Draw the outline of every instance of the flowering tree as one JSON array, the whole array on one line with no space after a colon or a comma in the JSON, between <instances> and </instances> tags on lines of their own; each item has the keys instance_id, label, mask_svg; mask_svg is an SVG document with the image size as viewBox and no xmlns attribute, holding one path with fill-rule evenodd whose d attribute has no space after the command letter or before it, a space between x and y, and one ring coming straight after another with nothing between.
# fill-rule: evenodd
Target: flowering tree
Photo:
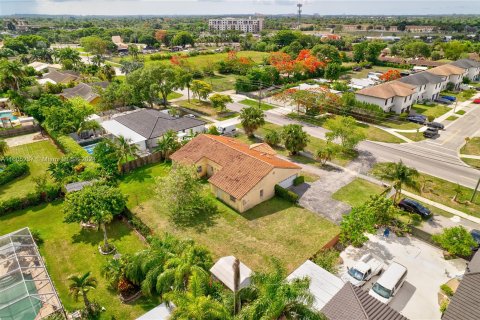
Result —
<instances>
[{"instance_id":1,"label":"flowering tree","mask_svg":"<svg viewBox=\"0 0 480 320\"><path fill-rule=\"evenodd\" d=\"M287 74L288 78L293 72L295 68L295 63L291 56L289 54L282 52L272 52L269 59L272 66L275 67L280 74Z\"/></svg>"},{"instance_id":2,"label":"flowering tree","mask_svg":"<svg viewBox=\"0 0 480 320\"><path fill-rule=\"evenodd\" d=\"M400 72L397 70L391 69L389 70L380 76L380 79L386 82L396 80L400 78L401 78Z\"/></svg>"},{"instance_id":3,"label":"flowering tree","mask_svg":"<svg viewBox=\"0 0 480 320\"><path fill-rule=\"evenodd\" d=\"M306 50L301 50L297 57L294 60L289 54L282 52L275 52L271 53L270 58L270 64L276 68L279 73L287 74L287 78L293 73L298 73L302 74L307 73L314 73L320 68L324 68L327 64L324 62L319 60L316 56L312 54L310 50L304 49Z\"/></svg>"},{"instance_id":4,"label":"flowering tree","mask_svg":"<svg viewBox=\"0 0 480 320\"><path fill-rule=\"evenodd\" d=\"M305 71L312 73L316 72L319 68L323 68L326 66L326 62L321 61L320 62L316 56L312 54L310 50L304 49L305 50L301 50L295 61L301 65Z\"/></svg>"}]
</instances>

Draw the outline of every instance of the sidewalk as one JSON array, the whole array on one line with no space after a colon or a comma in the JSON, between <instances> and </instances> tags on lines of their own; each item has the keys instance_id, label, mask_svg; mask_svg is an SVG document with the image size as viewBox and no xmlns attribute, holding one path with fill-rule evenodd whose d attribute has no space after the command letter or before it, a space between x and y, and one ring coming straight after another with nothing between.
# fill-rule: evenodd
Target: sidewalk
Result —
<instances>
[{"instance_id":1,"label":"sidewalk","mask_svg":"<svg viewBox=\"0 0 480 320\"><path fill-rule=\"evenodd\" d=\"M469 155L463 154L459 154L459 157L462 158L477 159L479 159L480 161L480 156L476 155Z\"/></svg>"}]
</instances>

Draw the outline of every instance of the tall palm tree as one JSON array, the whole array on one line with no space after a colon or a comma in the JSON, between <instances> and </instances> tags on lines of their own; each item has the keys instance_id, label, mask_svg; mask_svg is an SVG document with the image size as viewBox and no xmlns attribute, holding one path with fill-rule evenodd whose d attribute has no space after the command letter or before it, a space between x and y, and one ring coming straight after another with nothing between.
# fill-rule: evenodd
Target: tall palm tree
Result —
<instances>
[{"instance_id":1,"label":"tall palm tree","mask_svg":"<svg viewBox=\"0 0 480 320\"><path fill-rule=\"evenodd\" d=\"M0 157L4 157L6 154L9 148L9 147L6 141L2 140L0 140Z\"/></svg>"},{"instance_id":2,"label":"tall palm tree","mask_svg":"<svg viewBox=\"0 0 480 320\"><path fill-rule=\"evenodd\" d=\"M171 130L168 130L158 141L158 145L156 146L155 151L161 152L163 158L166 160L168 159L170 155L181 147L181 145L178 140L178 137L175 131Z\"/></svg>"},{"instance_id":3,"label":"tall palm tree","mask_svg":"<svg viewBox=\"0 0 480 320\"><path fill-rule=\"evenodd\" d=\"M254 137L254 131L265 124L265 114L260 108L256 106L251 107L243 108L240 113L241 124L246 134L250 137Z\"/></svg>"},{"instance_id":4,"label":"tall palm tree","mask_svg":"<svg viewBox=\"0 0 480 320\"><path fill-rule=\"evenodd\" d=\"M414 188L418 188L418 183L417 178L419 175L418 171L405 165L401 160L397 163L389 163L381 170L380 174L381 178L387 180L392 181L392 185L395 190L394 201L395 203L398 202L398 199L401 194L403 185Z\"/></svg>"},{"instance_id":5,"label":"tall palm tree","mask_svg":"<svg viewBox=\"0 0 480 320\"><path fill-rule=\"evenodd\" d=\"M79 135L83 132L89 131L92 130L95 132L95 131L100 129L102 128L100 124L97 121L93 120L87 120L89 121L84 121L80 123L79 127L77 130L77 134Z\"/></svg>"},{"instance_id":6,"label":"tall palm tree","mask_svg":"<svg viewBox=\"0 0 480 320\"><path fill-rule=\"evenodd\" d=\"M91 272L90 271L82 275L72 275L67 278L70 280L69 290L70 294L74 297L75 301L78 301L79 296L82 296L85 305L88 311L91 312L91 303L89 300L87 295L89 291L97 287L97 282L96 278L91 276Z\"/></svg>"},{"instance_id":7,"label":"tall palm tree","mask_svg":"<svg viewBox=\"0 0 480 320\"><path fill-rule=\"evenodd\" d=\"M118 164L117 162L118 170L121 174L122 172L122 162L127 162L129 157L134 157L138 156L139 150L139 146L131 142L131 139L125 138L124 136L120 136L116 138L115 137L114 143L117 159L118 157Z\"/></svg>"},{"instance_id":8,"label":"tall palm tree","mask_svg":"<svg viewBox=\"0 0 480 320\"><path fill-rule=\"evenodd\" d=\"M239 298L238 297L238 292L240 288L240 260L236 257L232 266L233 272L233 281L234 287L233 291L234 303L234 315L236 315L240 310L241 306L241 302Z\"/></svg>"},{"instance_id":9,"label":"tall palm tree","mask_svg":"<svg viewBox=\"0 0 480 320\"><path fill-rule=\"evenodd\" d=\"M12 90L19 91L20 89L20 84L22 81L22 79L26 77L26 74L20 63L14 61L2 60L0 63L0 83L3 83L2 86Z\"/></svg>"},{"instance_id":10,"label":"tall palm tree","mask_svg":"<svg viewBox=\"0 0 480 320\"><path fill-rule=\"evenodd\" d=\"M309 279L302 279L291 281L285 280L286 272L280 265L278 261L274 261L274 270L268 273L255 273L252 277L250 286L241 290L240 294L247 303L243 308L238 318L243 320L264 319L302 319L321 320L326 319L322 314L316 311L313 307L313 297L309 290Z\"/></svg>"},{"instance_id":11,"label":"tall palm tree","mask_svg":"<svg viewBox=\"0 0 480 320\"><path fill-rule=\"evenodd\" d=\"M111 65L107 64L104 64L101 69L101 73L105 79L105 80L110 81L112 81L115 76L116 75L115 70Z\"/></svg>"}]
</instances>

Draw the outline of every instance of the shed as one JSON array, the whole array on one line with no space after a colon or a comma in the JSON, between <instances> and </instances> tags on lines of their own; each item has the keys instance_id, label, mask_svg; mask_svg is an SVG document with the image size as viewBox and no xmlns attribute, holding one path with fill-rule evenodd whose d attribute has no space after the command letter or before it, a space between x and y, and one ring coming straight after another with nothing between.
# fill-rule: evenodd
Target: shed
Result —
<instances>
[{"instance_id":1,"label":"shed","mask_svg":"<svg viewBox=\"0 0 480 320\"><path fill-rule=\"evenodd\" d=\"M314 308L319 311L339 292L344 285L344 282L338 277L327 271L308 259L287 277L287 280L291 281L297 279L310 278L310 284L309 289L314 298Z\"/></svg>"},{"instance_id":2,"label":"shed","mask_svg":"<svg viewBox=\"0 0 480 320\"><path fill-rule=\"evenodd\" d=\"M66 193L76 192L77 191L81 191L85 186L89 186L93 184L96 181L90 180L92 181L85 181L69 183L70 184L65 185Z\"/></svg>"},{"instance_id":3,"label":"shed","mask_svg":"<svg viewBox=\"0 0 480 320\"><path fill-rule=\"evenodd\" d=\"M211 274L228 288L232 291L234 291L234 274L233 265L236 258L233 256L227 256L219 259L213 266L210 270ZM250 285L252 270L240 261L240 283L239 290L244 288Z\"/></svg>"}]
</instances>

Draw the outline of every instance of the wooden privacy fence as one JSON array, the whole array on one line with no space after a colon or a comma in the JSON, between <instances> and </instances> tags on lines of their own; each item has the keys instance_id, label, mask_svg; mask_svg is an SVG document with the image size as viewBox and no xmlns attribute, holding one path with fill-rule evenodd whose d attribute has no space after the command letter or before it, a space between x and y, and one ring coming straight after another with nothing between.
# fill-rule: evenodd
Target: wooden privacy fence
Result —
<instances>
[{"instance_id":1,"label":"wooden privacy fence","mask_svg":"<svg viewBox=\"0 0 480 320\"><path fill-rule=\"evenodd\" d=\"M16 128L11 128L3 130L0 131L0 137L4 137L4 138L17 136L32 133L38 132L42 129L39 125L26 125L28 126L24 126Z\"/></svg>"},{"instance_id":2,"label":"wooden privacy fence","mask_svg":"<svg viewBox=\"0 0 480 320\"><path fill-rule=\"evenodd\" d=\"M124 173L127 173L137 168L150 164L159 162L163 160L164 160L162 155L161 152L156 152L146 156L135 159L122 164L122 169Z\"/></svg>"}]
</instances>

